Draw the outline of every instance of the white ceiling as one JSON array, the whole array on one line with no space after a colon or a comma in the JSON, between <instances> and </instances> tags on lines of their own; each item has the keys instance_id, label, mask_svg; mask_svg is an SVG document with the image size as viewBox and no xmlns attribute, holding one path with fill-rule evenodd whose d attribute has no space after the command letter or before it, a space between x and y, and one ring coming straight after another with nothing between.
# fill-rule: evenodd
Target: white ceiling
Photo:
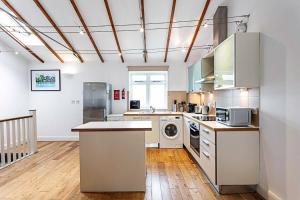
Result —
<instances>
[{"instance_id":1,"label":"white ceiling","mask_svg":"<svg viewBox=\"0 0 300 200\"><path fill-rule=\"evenodd\" d=\"M41 3L58 26L79 26L81 24L69 0L40 0ZM115 24L140 24L139 0L108 0L113 18ZM87 25L108 25L109 21L103 0L77 0L76 3ZM163 30L146 30L148 55L148 62L161 62L164 58L164 51L166 44L168 29ZM50 24L32 0L8 0L15 8L32 26L52 26ZM145 20L146 24L150 22L167 22L170 18L172 4L172 0L145 0ZM174 18L175 21L184 20L198 20L205 4L205 0L177 0ZM116 54L106 54L105 50L117 50L117 46L112 32L97 32L92 35L105 61L121 61L120 57ZM120 43L122 49L143 49L143 34L138 31L132 31L130 32L117 32ZM170 48L181 47L188 47L195 29L195 27L190 27L186 28L173 28L170 44ZM87 35L81 35L77 33L64 33L76 50L90 50L94 53L94 49ZM212 26L201 29L194 45L196 46L212 44ZM21 55L34 62L37 60L33 57L2 32L0 32L0 40L8 44L12 50L20 51ZM47 62L54 61L59 62L49 50L43 46L30 46L31 49ZM58 50L67 50L44 36L43 36L50 46L57 51L64 61L78 61L72 54L63 54ZM143 62L142 50L134 51L140 54L127 54L124 50L123 55L125 62ZM175 52L170 50L168 57L168 61L183 61L187 53L180 50ZM213 0L207 12L206 18L211 18L221 0ZM207 50L193 50L188 61L192 62L200 58L202 52L206 54ZM96 54L81 54L85 61L100 61ZM50 36L62 43L65 44L57 33L46 33ZM79 27L68 28L64 27L60 29L64 31L79 32ZM147 25L146 28L167 28L169 24L161 25ZM187 23L174 24L174 26L189 25L196 25L197 21ZM139 25L132 27L116 27L117 30L122 29L139 29ZM111 31L111 27L103 28L90 28L90 31L100 30L106 30ZM41 31L56 31L52 28L37 28ZM0 8L9 9L0 1ZM150 53L152 49L156 49L161 52Z\"/></svg>"}]
</instances>

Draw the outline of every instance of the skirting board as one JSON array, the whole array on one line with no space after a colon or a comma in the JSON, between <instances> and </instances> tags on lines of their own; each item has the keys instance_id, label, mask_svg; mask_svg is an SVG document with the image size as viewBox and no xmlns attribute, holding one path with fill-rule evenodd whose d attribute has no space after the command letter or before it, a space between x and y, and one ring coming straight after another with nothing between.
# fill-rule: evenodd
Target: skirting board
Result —
<instances>
[{"instance_id":1,"label":"skirting board","mask_svg":"<svg viewBox=\"0 0 300 200\"><path fill-rule=\"evenodd\" d=\"M283 200L271 191L269 189L268 194L268 200Z\"/></svg>"},{"instance_id":2,"label":"skirting board","mask_svg":"<svg viewBox=\"0 0 300 200\"><path fill-rule=\"evenodd\" d=\"M37 141L79 141L79 136L38 136L37 139Z\"/></svg>"}]
</instances>

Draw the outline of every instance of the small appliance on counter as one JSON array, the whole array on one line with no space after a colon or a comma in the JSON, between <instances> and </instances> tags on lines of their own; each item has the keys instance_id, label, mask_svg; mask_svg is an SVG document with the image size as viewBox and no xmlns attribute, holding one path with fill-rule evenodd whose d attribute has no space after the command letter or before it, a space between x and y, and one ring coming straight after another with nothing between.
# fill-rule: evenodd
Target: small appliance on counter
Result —
<instances>
[{"instance_id":1,"label":"small appliance on counter","mask_svg":"<svg viewBox=\"0 0 300 200\"><path fill-rule=\"evenodd\" d=\"M217 107L216 110L216 121L217 121L226 125L236 127L240 127L247 126L251 125L251 108L236 107L232 108L223 108Z\"/></svg>"},{"instance_id":2,"label":"small appliance on counter","mask_svg":"<svg viewBox=\"0 0 300 200\"><path fill-rule=\"evenodd\" d=\"M172 110L174 111L172 112L177 112L177 100L174 100Z\"/></svg>"},{"instance_id":3,"label":"small appliance on counter","mask_svg":"<svg viewBox=\"0 0 300 200\"><path fill-rule=\"evenodd\" d=\"M201 105L201 110L203 115L208 115L209 113L209 106L205 105L203 105L202 107Z\"/></svg>"},{"instance_id":4,"label":"small appliance on counter","mask_svg":"<svg viewBox=\"0 0 300 200\"><path fill-rule=\"evenodd\" d=\"M183 102L179 103L179 107L178 105L179 109L179 112L184 112L185 108L186 102L182 101Z\"/></svg>"},{"instance_id":5,"label":"small appliance on counter","mask_svg":"<svg viewBox=\"0 0 300 200\"><path fill-rule=\"evenodd\" d=\"M188 105L188 113L195 113L195 108L197 105L198 104L194 104L190 103Z\"/></svg>"},{"instance_id":6,"label":"small appliance on counter","mask_svg":"<svg viewBox=\"0 0 300 200\"><path fill-rule=\"evenodd\" d=\"M195 105L195 113L198 114L202 114L202 107L197 105L196 107Z\"/></svg>"},{"instance_id":7,"label":"small appliance on counter","mask_svg":"<svg viewBox=\"0 0 300 200\"><path fill-rule=\"evenodd\" d=\"M140 109L140 100L131 100L130 103L130 109Z\"/></svg>"}]
</instances>

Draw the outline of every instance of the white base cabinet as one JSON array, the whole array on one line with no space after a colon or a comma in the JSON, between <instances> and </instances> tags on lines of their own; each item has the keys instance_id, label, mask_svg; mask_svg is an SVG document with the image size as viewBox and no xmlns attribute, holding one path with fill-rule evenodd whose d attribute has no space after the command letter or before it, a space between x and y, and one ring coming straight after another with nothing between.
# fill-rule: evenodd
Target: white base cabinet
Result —
<instances>
[{"instance_id":1,"label":"white base cabinet","mask_svg":"<svg viewBox=\"0 0 300 200\"><path fill-rule=\"evenodd\" d=\"M211 182L216 188L221 193L226 190L222 189L227 186L231 188L234 186L253 186L258 184L259 180L259 131L216 131L200 124L200 156L194 153L194 151L189 148L189 121L192 121L188 117L184 117L184 144L186 148L199 164Z\"/></svg>"},{"instance_id":2,"label":"white base cabinet","mask_svg":"<svg viewBox=\"0 0 300 200\"><path fill-rule=\"evenodd\" d=\"M150 144L157 144L159 143L160 127L160 117L158 116L125 116L125 121L152 121L152 131L146 131L145 138L145 143L149 145Z\"/></svg>"},{"instance_id":3,"label":"white base cabinet","mask_svg":"<svg viewBox=\"0 0 300 200\"><path fill-rule=\"evenodd\" d=\"M217 185L254 185L258 184L259 180L259 135L258 131L237 132L235 131L233 132L216 132L217 136L217 148L216 152L217 156L216 162L217 162L216 168L217 176Z\"/></svg>"},{"instance_id":4,"label":"white base cabinet","mask_svg":"<svg viewBox=\"0 0 300 200\"><path fill-rule=\"evenodd\" d=\"M200 129L200 165L203 169L212 183L219 186L246 185L254 185L258 184L259 166L259 131L217 131L201 126Z\"/></svg>"},{"instance_id":5,"label":"white base cabinet","mask_svg":"<svg viewBox=\"0 0 300 200\"><path fill-rule=\"evenodd\" d=\"M182 119L184 119L183 122L183 137L184 145L189 152L190 152L190 126L189 128L190 122L191 120L189 118L185 117Z\"/></svg>"}]
</instances>

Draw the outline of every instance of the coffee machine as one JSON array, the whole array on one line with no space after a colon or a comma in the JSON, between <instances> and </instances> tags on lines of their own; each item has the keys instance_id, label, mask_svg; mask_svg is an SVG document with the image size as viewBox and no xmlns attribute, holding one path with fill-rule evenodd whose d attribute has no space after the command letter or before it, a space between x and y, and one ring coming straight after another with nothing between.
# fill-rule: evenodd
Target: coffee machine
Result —
<instances>
[{"instance_id":1,"label":"coffee machine","mask_svg":"<svg viewBox=\"0 0 300 200\"><path fill-rule=\"evenodd\" d=\"M198 104L189 103L188 106L188 113L195 113L195 109L197 105Z\"/></svg>"}]
</instances>

